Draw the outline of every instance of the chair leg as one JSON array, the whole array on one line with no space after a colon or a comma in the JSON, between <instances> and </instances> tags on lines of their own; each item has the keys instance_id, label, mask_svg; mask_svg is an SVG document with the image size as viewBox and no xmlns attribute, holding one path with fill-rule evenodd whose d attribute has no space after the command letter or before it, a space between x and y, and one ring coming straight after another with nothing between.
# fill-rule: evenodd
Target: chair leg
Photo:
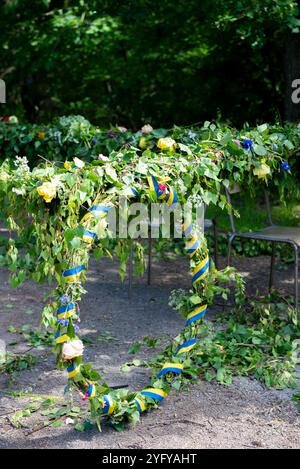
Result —
<instances>
[{"instance_id":1,"label":"chair leg","mask_svg":"<svg viewBox=\"0 0 300 469\"><path fill-rule=\"evenodd\" d=\"M151 232L148 239L148 260L147 277L147 284L150 285L151 285L152 264L152 243Z\"/></svg>"},{"instance_id":2,"label":"chair leg","mask_svg":"<svg viewBox=\"0 0 300 469\"><path fill-rule=\"evenodd\" d=\"M217 223L215 219L213 219L213 223L214 239L214 260L216 269L218 270L218 230Z\"/></svg>"},{"instance_id":3,"label":"chair leg","mask_svg":"<svg viewBox=\"0 0 300 469\"><path fill-rule=\"evenodd\" d=\"M235 235L233 234L231 234L228 241L228 245L227 260L227 266L230 266L231 262L232 246L233 241L235 237Z\"/></svg>"},{"instance_id":4,"label":"chair leg","mask_svg":"<svg viewBox=\"0 0 300 469\"><path fill-rule=\"evenodd\" d=\"M299 273L298 265L299 259L298 252L298 248L295 244L294 246L295 258L295 277L294 281L295 283L295 295L294 293L295 299L295 307L298 312L299 295L298 288L298 271Z\"/></svg>"},{"instance_id":5,"label":"chair leg","mask_svg":"<svg viewBox=\"0 0 300 469\"><path fill-rule=\"evenodd\" d=\"M272 241L272 245L271 262L270 268L269 285L269 293L271 293L271 291L274 281L274 276L275 258L275 243L276 242Z\"/></svg>"}]
</instances>

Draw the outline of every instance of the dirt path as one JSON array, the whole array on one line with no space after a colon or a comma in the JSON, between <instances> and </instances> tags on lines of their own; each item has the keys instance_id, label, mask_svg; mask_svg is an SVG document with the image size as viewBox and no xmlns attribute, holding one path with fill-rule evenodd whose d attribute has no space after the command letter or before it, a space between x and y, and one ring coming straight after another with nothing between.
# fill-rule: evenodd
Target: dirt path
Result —
<instances>
[{"instance_id":1,"label":"dirt path","mask_svg":"<svg viewBox=\"0 0 300 469\"><path fill-rule=\"evenodd\" d=\"M96 429L82 434L65 425L59 428L50 427L26 436L28 429L15 430L2 414L24 406L25 402L3 396L0 400L0 447L39 448L263 448L300 448L299 413L290 399L291 393L265 389L260 383L246 378L235 379L232 386L226 387L213 383L201 382L186 393L172 393L159 409L143 416L139 425L120 434L105 425L100 435ZM138 358L146 358L162 348L164 342L175 335L182 328L183 320L166 305L170 291L175 288L188 287L190 279L187 274L188 261L180 258L175 262L154 263L153 285L148 287L144 278L135 280L131 300L129 300L127 286L120 283L117 273L117 265L106 259L92 263L88 276L87 288L90 294L84 298L81 308L81 335L95 343L86 349L85 358L93 363L111 386L127 384L133 389L139 389L148 383L150 370L135 367L131 373L121 373L120 365L137 357L128 353L129 345L147 335L162 338L155 350L144 348L137 354ZM8 325L38 324L44 294L48 289L27 282L17 290L11 289L8 283L8 271L0 268L0 338L9 343L17 337L7 332ZM29 390L34 393L61 396L66 383L66 374L54 369L54 357L47 349L38 352L41 357L37 365L31 370L19 373L15 383L9 384L4 376L0 377L0 390ZM267 284L268 258L261 257L250 260L238 260L239 268L251 282L252 290ZM283 290L292 292L291 272L280 272L280 286ZM9 347L10 350L21 351L28 348L23 344Z\"/></svg>"}]
</instances>

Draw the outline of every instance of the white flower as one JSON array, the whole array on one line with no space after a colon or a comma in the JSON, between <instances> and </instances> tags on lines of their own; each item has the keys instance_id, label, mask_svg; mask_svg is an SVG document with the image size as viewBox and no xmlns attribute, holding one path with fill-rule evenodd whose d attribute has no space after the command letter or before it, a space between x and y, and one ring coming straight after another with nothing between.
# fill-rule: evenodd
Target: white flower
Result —
<instances>
[{"instance_id":1,"label":"white flower","mask_svg":"<svg viewBox=\"0 0 300 469\"><path fill-rule=\"evenodd\" d=\"M109 161L109 158L106 156L102 154L99 154L98 156L98 160L103 161Z\"/></svg>"},{"instance_id":2,"label":"white flower","mask_svg":"<svg viewBox=\"0 0 300 469\"><path fill-rule=\"evenodd\" d=\"M72 424L70 425L74 424L74 420L71 418L70 417L66 418L66 422L65 420L66 425L69 425Z\"/></svg>"},{"instance_id":3,"label":"white flower","mask_svg":"<svg viewBox=\"0 0 300 469\"><path fill-rule=\"evenodd\" d=\"M24 157L16 156L14 163L14 165L16 169L15 173L17 176L18 177L22 179L27 178L30 172L30 169L28 165L28 161L26 157Z\"/></svg>"},{"instance_id":4,"label":"white flower","mask_svg":"<svg viewBox=\"0 0 300 469\"><path fill-rule=\"evenodd\" d=\"M82 169L85 165L85 163L80 159L76 157L73 160L75 164L75 166L79 168L80 169Z\"/></svg>"},{"instance_id":5,"label":"white flower","mask_svg":"<svg viewBox=\"0 0 300 469\"><path fill-rule=\"evenodd\" d=\"M78 339L63 343L62 354L64 360L67 361L79 356L82 356L84 348L83 343Z\"/></svg>"},{"instance_id":6,"label":"white flower","mask_svg":"<svg viewBox=\"0 0 300 469\"><path fill-rule=\"evenodd\" d=\"M127 128L120 126L118 126L117 129L122 133L123 133L127 132Z\"/></svg>"},{"instance_id":7,"label":"white flower","mask_svg":"<svg viewBox=\"0 0 300 469\"><path fill-rule=\"evenodd\" d=\"M143 134L149 134L154 131L153 130L153 129L151 125L147 124L143 126L141 130Z\"/></svg>"},{"instance_id":8,"label":"white flower","mask_svg":"<svg viewBox=\"0 0 300 469\"><path fill-rule=\"evenodd\" d=\"M26 168L30 171L30 169L28 165L28 160L26 156L22 157L21 157L17 155L15 158L14 165L16 168L20 166L22 166Z\"/></svg>"},{"instance_id":9,"label":"white flower","mask_svg":"<svg viewBox=\"0 0 300 469\"><path fill-rule=\"evenodd\" d=\"M25 189L12 188L12 192L16 193L18 195L25 195L26 192Z\"/></svg>"},{"instance_id":10,"label":"white flower","mask_svg":"<svg viewBox=\"0 0 300 469\"><path fill-rule=\"evenodd\" d=\"M54 175L51 179L51 183L55 185L57 187L55 188L63 187L63 183L61 181L61 175Z\"/></svg>"}]
</instances>

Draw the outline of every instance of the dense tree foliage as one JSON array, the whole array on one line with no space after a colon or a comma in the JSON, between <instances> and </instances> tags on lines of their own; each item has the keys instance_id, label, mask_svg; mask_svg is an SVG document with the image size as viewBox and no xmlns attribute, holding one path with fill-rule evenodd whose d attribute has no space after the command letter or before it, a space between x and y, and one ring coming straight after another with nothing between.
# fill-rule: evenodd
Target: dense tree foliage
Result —
<instances>
[{"instance_id":1,"label":"dense tree foliage","mask_svg":"<svg viewBox=\"0 0 300 469\"><path fill-rule=\"evenodd\" d=\"M7 112L18 112L30 121L44 121L57 114L80 113L99 124L117 123L136 128L144 121L150 121L153 125L166 126L195 122L216 117L218 113L234 122L274 119L283 112L284 47L288 34L298 34L298 2L289 0L164 0L78 0L1 0L0 5L0 75L7 83L8 104L3 109Z\"/></svg>"}]
</instances>

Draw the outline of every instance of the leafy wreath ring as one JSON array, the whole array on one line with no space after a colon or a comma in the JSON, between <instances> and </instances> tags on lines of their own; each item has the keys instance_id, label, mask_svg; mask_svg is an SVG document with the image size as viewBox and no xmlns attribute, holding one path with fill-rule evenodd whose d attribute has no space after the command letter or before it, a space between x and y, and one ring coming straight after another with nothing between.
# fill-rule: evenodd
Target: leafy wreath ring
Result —
<instances>
[{"instance_id":1,"label":"leafy wreath ring","mask_svg":"<svg viewBox=\"0 0 300 469\"><path fill-rule=\"evenodd\" d=\"M80 392L84 400L89 399L91 407L91 415L96 421L100 430L100 416L109 416L112 422L129 421L137 421L141 413L156 406L167 396L176 377L184 372L185 365L196 351L197 339L197 330L207 310L207 304L203 301L199 304L189 304L190 308L183 329L171 345L167 347L164 353L164 361L160 371L153 376L150 386L138 392L131 392L127 390L112 390L107 385L98 383L100 377L97 372L91 369L90 365L84 365L82 361L83 345L76 333L79 327L74 323L78 319L76 301L64 293L79 286L87 265L79 263L63 271L63 288L68 288L63 292L59 286L56 294L60 298L57 313L57 327L55 337L58 350L58 362L62 368L67 369L69 380L69 386L77 388ZM182 231L186 241L186 247L190 260L190 266L192 274L192 289L201 297L209 271L210 262L204 236L198 232L193 222L192 212L183 218ZM91 248L93 242L97 239L97 235L93 230L94 225L106 217L111 207L107 205L92 205L79 224L84 228L82 239L86 244L87 251ZM148 180L152 196L161 201L165 201L170 208L174 208L178 202L178 196L174 189L166 184L160 184L152 175ZM135 188L130 188L131 197L137 198L139 194Z\"/></svg>"}]
</instances>

